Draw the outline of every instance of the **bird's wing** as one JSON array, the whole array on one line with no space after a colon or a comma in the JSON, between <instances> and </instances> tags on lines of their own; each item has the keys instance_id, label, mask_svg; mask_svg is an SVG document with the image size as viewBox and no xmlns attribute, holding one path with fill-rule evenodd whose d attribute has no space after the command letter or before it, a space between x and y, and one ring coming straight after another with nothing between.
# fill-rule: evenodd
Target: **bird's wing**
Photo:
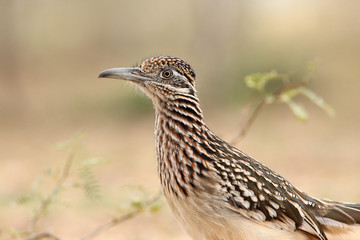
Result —
<instances>
[{"instance_id":1,"label":"bird's wing","mask_svg":"<svg viewBox=\"0 0 360 240\"><path fill-rule=\"evenodd\" d=\"M316 237L321 240L328 240L318 220L314 214L314 209L319 210L323 207L323 203L311 198L297 189L289 182L265 166L233 147L228 145L227 148L234 148L228 151L223 147L221 152L218 152L217 161L215 161L213 166L219 178L221 178L221 193L226 199L229 208L248 218L267 223L271 223L271 225L281 229L302 230Z\"/></svg>"}]
</instances>

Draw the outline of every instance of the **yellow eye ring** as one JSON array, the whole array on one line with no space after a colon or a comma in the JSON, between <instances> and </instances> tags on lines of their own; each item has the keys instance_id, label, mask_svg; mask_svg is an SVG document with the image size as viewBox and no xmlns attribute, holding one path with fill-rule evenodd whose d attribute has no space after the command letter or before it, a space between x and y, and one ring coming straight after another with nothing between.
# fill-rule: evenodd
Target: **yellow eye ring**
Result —
<instances>
[{"instance_id":1,"label":"yellow eye ring","mask_svg":"<svg viewBox=\"0 0 360 240\"><path fill-rule=\"evenodd\" d=\"M170 69L166 69L161 72L161 77L165 79L168 79L172 77L173 75L173 71Z\"/></svg>"}]
</instances>

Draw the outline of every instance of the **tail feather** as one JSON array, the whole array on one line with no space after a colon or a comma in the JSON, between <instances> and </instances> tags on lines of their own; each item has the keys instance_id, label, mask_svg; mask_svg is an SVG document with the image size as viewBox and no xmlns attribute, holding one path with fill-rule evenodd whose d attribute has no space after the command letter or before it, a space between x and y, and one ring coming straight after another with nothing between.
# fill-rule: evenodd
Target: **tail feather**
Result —
<instances>
[{"instance_id":1,"label":"tail feather","mask_svg":"<svg viewBox=\"0 0 360 240\"><path fill-rule=\"evenodd\" d=\"M346 213L353 218L356 224L360 224L360 204L345 204L341 205L337 205L338 208L342 210L342 211Z\"/></svg>"},{"instance_id":2,"label":"tail feather","mask_svg":"<svg viewBox=\"0 0 360 240\"><path fill-rule=\"evenodd\" d=\"M328 227L338 227L343 228L349 225L360 224L360 204L345 203L332 201L328 200L323 200L324 204L325 202L328 207L324 210L319 210L317 218L321 225Z\"/></svg>"},{"instance_id":3,"label":"tail feather","mask_svg":"<svg viewBox=\"0 0 360 240\"><path fill-rule=\"evenodd\" d=\"M356 222L352 216L350 215L345 211L337 206L334 206L329 210L322 216L320 217L325 218L332 219L332 220L350 225L355 224Z\"/></svg>"}]
</instances>

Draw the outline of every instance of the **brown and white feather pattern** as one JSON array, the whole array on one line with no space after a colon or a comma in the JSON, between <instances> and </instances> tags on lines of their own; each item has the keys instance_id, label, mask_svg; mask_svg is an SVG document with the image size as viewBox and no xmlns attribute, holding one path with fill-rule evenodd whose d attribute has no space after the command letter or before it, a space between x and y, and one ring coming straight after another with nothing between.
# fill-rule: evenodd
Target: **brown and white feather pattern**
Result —
<instances>
[{"instance_id":1,"label":"brown and white feather pattern","mask_svg":"<svg viewBox=\"0 0 360 240\"><path fill-rule=\"evenodd\" d=\"M250 157L235 147L220 139L207 128L204 122L198 99L192 94L177 94L171 93L171 100L161 101L155 106L156 112L156 121L155 130L158 161L158 171L165 194L174 210L187 226L191 220L196 227L200 218L185 216L190 213L182 211L183 205L198 205L199 207L189 214L199 214L199 216L216 215L223 221L227 221L222 213L227 211L230 215L237 214L243 218L259 223L266 223L269 228L276 228L289 231L301 231L309 234L308 239L312 238L326 240L326 236L321 225L331 224L342 229L345 224L353 224L360 221L354 219L342 209L338 209L337 219L326 218L327 213L331 212L334 204L312 198L297 189L288 181L256 160ZM200 208L207 201L207 208ZM350 210L355 211L354 206L350 205ZM169 95L164 99L170 99ZM238 224L242 224L240 219Z\"/></svg>"},{"instance_id":2,"label":"brown and white feather pattern","mask_svg":"<svg viewBox=\"0 0 360 240\"><path fill-rule=\"evenodd\" d=\"M191 67L181 59L170 57L154 57L143 62L139 68L146 75L156 77L158 73L168 68L172 69L180 76L172 82L158 80L140 86L153 101L156 114L155 129L158 170L164 193L170 206L184 227L195 240L271 240L280 239L327 240L326 232L338 232L351 225L360 223L360 204L349 204L313 198L302 192L285 179L270 169L233 146L222 140L210 131L205 125L195 89L195 74Z\"/></svg>"},{"instance_id":3,"label":"brown and white feather pattern","mask_svg":"<svg viewBox=\"0 0 360 240\"><path fill-rule=\"evenodd\" d=\"M356 222L345 212L339 209L340 222L326 219L326 214L333 205L323 201L312 198L297 189L290 183L273 171L216 136L205 126L200 108L197 99L192 96L181 95L170 102L164 102L156 108L156 126L155 130L158 161L158 168L165 195L174 202L185 202L195 194L202 202L207 199L201 195L208 195L208 208L210 212L202 214L218 214L224 210L228 212L238 213L242 217L258 222L270 222L269 227L293 231L300 230L308 233L322 240L327 239L320 224L326 224L330 221L336 226L343 227L342 221L348 224L352 224ZM349 205L350 210L354 211L353 205ZM174 211L182 214L179 208ZM174 207L181 208L182 207L175 204ZM184 215L179 218L189 218Z\"/></svg>"}]
</instances>

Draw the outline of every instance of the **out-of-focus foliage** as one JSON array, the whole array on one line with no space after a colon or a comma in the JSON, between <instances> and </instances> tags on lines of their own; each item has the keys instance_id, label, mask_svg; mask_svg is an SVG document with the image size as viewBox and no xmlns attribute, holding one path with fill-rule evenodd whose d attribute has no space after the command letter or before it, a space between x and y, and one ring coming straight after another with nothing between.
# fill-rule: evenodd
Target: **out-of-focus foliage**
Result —
<instances>
[{"instance_id":1,"label":"out-of-focus foliage","mask_svg":"<svg viewBox=\"0 0 360 240\"><path fill-rule=\"evenodd\" d=\"M307 86L307 85L313 77L313 73L315 69L314 65L311 61L308 65L307 70L301 80L293 81L290 74L280 73L274 70L269 72L261 73L256 73L248 75L244 78L247 87L256 90L265 103L270 104L277 102L284 103L289 107L296 118L303 121L308 120L308 114L304 106L297 102L294 98L300 95L306 97L314 104L326 112L330 116L334 116L335 112L331 105L327 104L324 100ZM268 90L267 87L271 82L280 82L280 85L275 89Z\"/></svg>"},{"instance_id":2,"label":"out-of-focus foliage","mask_svg":"<svg viewBox=\"0 0 360 240\"><path fill-rule=\"evenodd\" d=\"M42 232L41 227L41 223L47 216L50 210L54 208L56 204L65 207L70 207L72 199L67 199L61 196L64 191L68 191L74 187L82 189L89 199L100 199L100 188L94 172L94 168L101 163L104 163L105 161L95 157L88 158L84 160L78 157L82 147L82 143L81 141L83 134L81 133L67 140L56 143L53 148L68 152L68 155L64 162L61 166L46 169L43 174L39 175L31 185L28 191L19 196L13 203L15 205L25 205L30 209L31 215L29 220L27 229L14 229L6 233L11 237L15 239L19 237L29 237L38 232ZM48 189L43 185L48 185L51 181L53 186ZM73 169L73 168L78 168L78 176Z\"/></svg>"},{"instance_id":3,"label":"out-of-focus foliage","mask_svg":"<svg viewBox=\"0 0 360 240\"><path fill-rule=\"evenodd\" d=\"M81 180L81 184L77 185L84 189L85 192L87 197L91 199L100 199L101 197L101 190L98 182L94 173L93 168L103 162L103 160L95 157L84 160L81 164L81 165L78 170L78 174Z\"/></svg>"},{"instance_id":4,"label":"out-of-focus foliage","mask_svg":"<svg viewBox=\"0 0 360 240\"><path fill-rule=\"evenodd\" d=\"M142 186L136 185L124 185L123 187L122 185L120 192L120 196L122 200L119 204L117 209L119 213L126 213L134 211L139 211L137 210L144 211L146 207L147 208L152 212L156 212L156 211L160 210L164 203L162 199L160 198L155 198L157 199L153 202L152 202L150 206L147 205L147 200L155 194L151 192L150 192Z\"/></svg>"},{"instance_id":5,"label":"out-of-focus foliage","mask_svg":"<svg viewBox=\"0 0 360 240\"><path fill-rule=\"evenodd\" d=\"M23 229L13 228L0 233L10 239L26 238L27 239L37 239L48 238L57 239L61 237L55 235L42 228L42 222L44 222L50 211L54 209L56 205L64 207L70 207L73 199L67 199L61 196L62 192L71 190L73 188L83 190L88 199L93 200L101 200L101 187L97 179L95 172L95 167L108 163L108 161L104 159L96 157L88 157L84 159L78 156L83 148L82 139L84 133L78 133L72 138L59 142L54 145L55 149L68 152L68 157L61 167L53 168L49 168L45 170L43 174L39 175L31 185L27 192L19 196L13 203L14 206L25 206L29 208L31 213L28 223L27 229ZM82 239L90 239L105 230L103 226L109 227L114 226L141 213L148 211L152 213L159 211L163 205L160 192L156 194L151 193L140 186L133 186L127 185L120 190L122 200L118 203L117 214L118 215L97 229L89 229L89 233L85 234ZM49 181L53 181L53 186L48 192L43 185ZM77 168L74 172L73 168Z\"/></svg>"}]
</instances>

